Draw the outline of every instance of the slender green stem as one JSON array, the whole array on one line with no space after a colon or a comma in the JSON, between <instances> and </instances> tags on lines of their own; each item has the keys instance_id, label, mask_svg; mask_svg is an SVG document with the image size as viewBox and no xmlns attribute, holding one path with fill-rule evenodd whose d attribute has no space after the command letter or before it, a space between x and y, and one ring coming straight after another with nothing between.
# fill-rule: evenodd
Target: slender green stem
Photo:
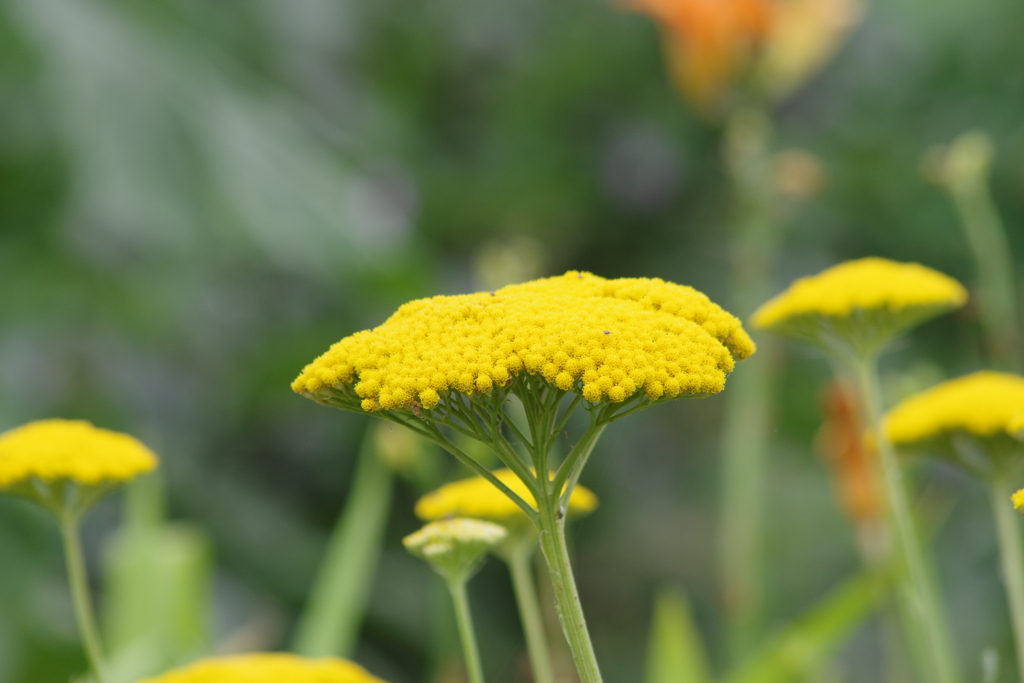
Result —
<instances>
[{"instance_id":1,"label":"slender green stem","mask_svg":"<svg viewBox=\"0 0 1024 683\"><path fill-rule=\"evenodd\" d=\"M89 589L86 569L78 531L78 515L64 513L60 518L60 528L65 551L68 576L78 626L96 683L105 683L106 664L102 646L97 627Z\"/></svg>"},{"instance_id":2,"label":"slender green stem","mask_svg":"<svg viewBox=\"0 0 1024 683\"><path fill-rule=\"evenodd\" d=\"M913 519L902 471L891 443L881 427L881 405L876 356L866 355L860 359L855 368L863 411L880 458L881 468L888 505L889 519L903 566L904 591L908 604L904 612L905 627L910 640L918 645L920 664L928 683L958 683L960 677L953 655L953 649L947 629L947 623L930 572L924 549Z\"/></svg>"},{"instance_id":3,"label":"slender green stem","mask_svg":"<svg viewBox=\"0 0 1024 683\"><path fill-rule=\"evenodd\" d=\"M484 679L479 651L474 630L466 589L466 577L453 578L447 580L448 586L452 599L462 646L469 683L484 683Z\"/></svg>"},{"instance_id":4,"label":"slender green stem","mask_svg":"<svg viewBox=\"0 0 1024 683\"><path fill-rule=\"evenodd\" d=\"M565 518L557 504L558 496L549 491L540 502L540 543L547 563L556 600L556 609L580 678L580 683L601 683L602 679L578 594L568 555L564 532Z\"/></svg>"},{"instance_id":5,"label":"slender green stem","mask_svg":"<svg viewBox=\"0 0 1024 683\"><path fill-rule=\"evenodd\" d=\"M534 543L519 543L505 557L509 567L516 599L523 627L528 652L533 672L534 683L554 683L554 675L549 648L530 560L533 554Z\"/></svg>"},{"instance_id":6,"label":"slender green stem","mask_svg":"<svg viewBox=\"0 0 1024 683\"><path fill-rule=\"evenodd\" d=\"M1012 509L1010 498L1013 489L1005 477L997 476L990 481L990 492L999 542L1003 579L1009 599L1009 607L1012 620L1019 678L1024 683L1024 551L1022 547L1018 516Z\"/></svg>"},{"instance_id":7,"label":"slender green stem","mask_svg":"<svg viewBox=\"0 0 1024 683\"><path fill-rule=\"evenodd\" d=\"M392 494L392 474L378 453L373 430L364 439L348 501L333 532L304 613L299 621L292 650L298 654L309 657L350 656L363 618L374 577L374 568L380 555Z\"/></svg>"}]
</instances>

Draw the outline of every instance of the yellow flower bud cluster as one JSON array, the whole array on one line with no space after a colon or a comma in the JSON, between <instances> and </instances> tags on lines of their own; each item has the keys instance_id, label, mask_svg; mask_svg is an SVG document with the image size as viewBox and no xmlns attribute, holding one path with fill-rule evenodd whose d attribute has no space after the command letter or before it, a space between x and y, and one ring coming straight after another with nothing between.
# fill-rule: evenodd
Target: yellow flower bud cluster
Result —
<instances>
[{"instance_id":1,"label":"yellow flower bud cluster","mask_svg":"<svg viewBox=\"0 0 1024 683\"><path fill-rule=\"evenodd\" d=\"M422 497L416 504L415 513L422 520L435 520L450 517L465 517L488 520L503 524L526 522L526 515L514 502L487 479L479 476L448 483ZM598 502L595 493L578 484L574 489L568 507L568 515L585 515L596 509ZM526 486L511 470L501 469L493 472L494 476L530 505L536 507L535 499Z\"/></svg>"},{"instance_id":2,"label":"yellow flower bud cluster","mask_svg":"<svg viewBox=\"0 0 1024 683\"><path fill-rule=\"evenodd\" d=\"M307 659L284 653L261 653L223 657L204 660L151 679L147 679L139 683L385 683L383 680L370 674L357 664L337 658Z\"/></svg>"},{"instance_id":3,"label":"yellow flower bud cluster","mask_svg":"<svg viewBox=\"0 0 1024 683\"><path fill-rule=\"evenodd\" d=\"M561 276L512 285L491 293L435 297L406 303L381 326L344 338L303 370L291 387L298 393L311 394L343 384L353 384L365 410L413 408L432 409L449 390L473 396L510 383L520 372L538 376L563 390L577 392L590 402L621 401L642 390L650 399L721 392L735 358L742 359L753 353L755 347L738 320L696 290L657 279L606 279L584 272L570 272Z\"/></svg>"},{"instance_id":4,"label":"yellow flower bud cluster","mask_svg":"<svg viewBox=\"0 0 1024 683\"><path fill-rule=\"evenodd\" d=\"M891 441L896 444L905 445L947 436L955 431L963 431L979 437L990 437L1005 434L1016 416L1024 412L1024 377L1012 374L989 371L982 371L944 382L906 399L889 411L884 420L884 427Z\"/></svg>"},{"instance_id":5,"label":"yellow flower bud cluster","mask_svg":"<svg viewBox=\"0 0 1024 683\"><path fill-rule=\"evenodd\" d=\"M0 435L0 489L8 489L33 478L45 481L70 480L87 485L124 482L157 467L157 457L136 439L128 435L97 428L86 421L52 419L29 423Z\"/></svg>"},{"instance_id":6,"label":"yellow flower bud cluster","mask_svg":"<svg viewBox=\"0 0 1024 683\"><path fill-rule=\"evenodd\" d=\"M802 316L848 317L856 310L874 311L881 310L894 313L917 308L956 308L967 301L967 292L957 281L939 272L916 263L901 263L873 257L841 263L814 276L798 279L784 292L762 305L753 315L751 321L756 328L769 328Z\"/></svg>"},{"instance_id":7,"label":"yellow flower bud cluster","mask_svg":"<svg viewBox=\"0 0 1024 683\"><path fill-rule=\"evenodd\" d=\"M1024 489L1021 489L1012 494L1011 499L1013 505L1015 509L1020 510L1024 510Z\"/></svg>"},{"instance_id":8,"label":"yellow flower bud cluster","mask_svg":"<svg viewBox=\"0 0 1024 683\"><path fill-rule=\"evenodd\" d=\"M429 547L437 545L450 546L469 545L489 547L496 545L505 539L507 533L505 529L492 523L476 519L457 518L432 522L404 538L403 543L411 552L424 553Z\"/></svg>"}]
</instances>

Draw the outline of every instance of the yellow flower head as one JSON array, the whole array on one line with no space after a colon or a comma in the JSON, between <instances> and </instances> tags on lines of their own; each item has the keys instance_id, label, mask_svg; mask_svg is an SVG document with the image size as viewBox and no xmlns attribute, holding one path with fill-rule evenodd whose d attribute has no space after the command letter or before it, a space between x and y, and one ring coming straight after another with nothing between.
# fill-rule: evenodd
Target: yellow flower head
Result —
<instances>
[{"instance_id":1,"label":"yellow flower head","mask_svg":"<svg viewBox=\"0 0 1024 683\"><path fill-rule=\"evenodd\" d=\"M139 683L385 683L383 680L368 673L361 667L351 662L335 658L328 658L312 660L285 653L262 653L224 657L204 660Z\"/></svg>"},{"instance_id":2,"label":"yellow flower head","mask_svg":"<svg viewBox=\"0 0 1024 683\"><path fill-rule=\"evenodd\" d=\"M986 438L1005 435L1014 419L1024 411L1024 377L1012 374L988 371L982 371L944 382L906 399L889 411L884 420L884 427L891 441L899 445L908 445L947 437L956 432L966 432L976 437Z\"/></svg>"},{"instance_id":3,"label":"yellow flower head","mask_svg":"<svg viewBox=\"0 0 1024 683\"><path fill-rule=\"evenodd\" d=\"M408 302L379 327L344 338L304 369L291 388L302 395L329 398L332 390L354 388L364 410L432 409L449 391L469 395L489 393L495 386L506 386L522 373L538 376L562 390L576 392L591 402L619 402L641 391L650 399L712 394L721 391L735 360L751 355L755 347L738 320L696 290L657 279L606 279L584 272L570 272L561 276L512 285L490 293L436 297Z\"/></svg>"},{"instance_id":4,"label":"yellow flower head","mask_svg":"<svg viewBox=\"0 0 1024 683\"><path fill-rule=\"evenodd\" d=\"M68 481L90 486L124 483L143 473L153 470L158 464L157 457L133 436L97 428L87 421L51 419L33 422L0 434L0 490L11 489L33 480L49 483Z\"/></svg>"},{"instance_id":5,"label":"yellow flower head","mask_svg":"<svg viewBox=\"0 0 1024 683\"><path fill-rule=\"evenodd\" d=\"M890 337L930 317L963 305L967 299L967 292L957 281L939 272L915 263L901 263L879 258L866 258L839 264L816 275L797 280L785 291L760 307L752 317L752 325L805 340L820 342L830 337L842 337L860 347L881 345Z\"/></svg>"},{"instance_id":6,"label":"yellow flower head","mask_svg":"<svg viewBox=\"0 0 1024 683\"><path fill-rule=\"evenodd\" d=\"M416 504L415 513L421 520L436 520L454 516L486 520L505 525L529 522L525 514L513 501L486 479L478 476L446 484L421 498ZM594 492L578 484L573 491L568 508L568 515L585 515L596 509L598 502ZM535 499L524 484L511 470L501 469L492 473L530 505L536 506Z\"/></svg>"},{"instance_id":7,"label":"yellow flower head","mask_svg":"<svg viewBox=\"0 0 1024 683\"><path fill-rule=\"evenodd\" d=\"M1012 494L1011 499L1013 505L1015 509L1020 510L1024 510L1024 489L1021 489Z\"/></svg>"}]
</instances>

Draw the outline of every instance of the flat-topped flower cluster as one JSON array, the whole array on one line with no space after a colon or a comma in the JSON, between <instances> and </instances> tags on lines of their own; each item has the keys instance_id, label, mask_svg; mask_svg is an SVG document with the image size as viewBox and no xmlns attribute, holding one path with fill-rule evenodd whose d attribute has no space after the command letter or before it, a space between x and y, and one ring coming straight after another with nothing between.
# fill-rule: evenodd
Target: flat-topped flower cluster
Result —
<instances>
[{"instance_id":1,"label":"flat-topped flower cluster","mask_svg":"<svg viewBox=\"0 0 1024 683\"><path fill-rule=\"evenodd\" d=\"M981 371L948 381L906 399L889 412L885 420L885 427L890 439L896 444L911 444L949 435L954 432L963 431L979 437L1003 436L1010 431L1016 417L1024 413L1024 377L1013 374L990 371Z\"/></svg>"},{"instance_id":2,"label":"flat-topped flower cluster","mask_svg":"<svg viewBox=\"0 0 1024 683\"><path fill-rule=\"evenodd\" d=\"M95 427L87 421L52 419L33 422L0 434L0 490L33 479L49 482L67 480L89 485L126 482L143 473L153 470L157 465L157 458L149 449L132 436Z\"/></svg>"},{"instance_id":3,"label":"flat-topped flower cluster","mask_svg":"<svg viewBox=\"0 0 1024 683\"><path fill-rule=\"evenodd\" d=\"M692 288L654 279L605 279L588 273L570 272L562 276L509 286L494 292L423 299L407 303L379 327L344 338L303 370L291 387L298 393L309 394L352 383L364 410L432 409L447 390L472 395L509 383L522 372L540 376L564 391L576 391L589 401L621 401L641 390L652 400L683 395L702 395L720 392L735 361L753 354L754 345L738 320Z\"/></svg>"},{"instance_id":4,"label":"flat-topped flower cluster","mask_svg":"<svg viewBox=\"0 0 1024 683\"><path fill-rule=\"evenodd\" d=\"M882 310L895 314L905 309L931 308L954 308L966 302L968 293L959 282L941 273L916 263L903 263L872 257L842 263L816 275L798 279L786 291L764 304L752 317L752 324L758 328L771 328L792 319L807 316L818 316L844 318L859 310L863 311Z\"/></svg>"}]
</instances>

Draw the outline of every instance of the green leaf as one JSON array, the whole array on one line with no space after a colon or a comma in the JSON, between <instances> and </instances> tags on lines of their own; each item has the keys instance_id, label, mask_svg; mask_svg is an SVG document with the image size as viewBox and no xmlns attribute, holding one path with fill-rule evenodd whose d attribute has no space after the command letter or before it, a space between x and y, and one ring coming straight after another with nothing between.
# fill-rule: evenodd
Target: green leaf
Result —
<instances>
[{"instance_id":1,"label":"green leaf","mask_svg":"<svg viewBox=\"0 0 1024 683\"><path fill-rule=\"evenodd\" d=\"M659 590L655 597L652 623L648 646L646 683L711 683L705 647L693 618L688 600L680 590L666 587Z\"/></svg>"},{"instance_id":2,"label":"green leaf","mask_svg":"<svg viewBox=\"0 0 1024 683\"><path fill-rule=\"evenodd\" d=\"M820 666L829 655L852 634L856 626L862 622L872 609L879 593L877 581L864 574L858 574L845 582L793 623L772 638L749 660L726 678L726 683L783 683L808 674Z\"/></svg>"}]
</instances>

